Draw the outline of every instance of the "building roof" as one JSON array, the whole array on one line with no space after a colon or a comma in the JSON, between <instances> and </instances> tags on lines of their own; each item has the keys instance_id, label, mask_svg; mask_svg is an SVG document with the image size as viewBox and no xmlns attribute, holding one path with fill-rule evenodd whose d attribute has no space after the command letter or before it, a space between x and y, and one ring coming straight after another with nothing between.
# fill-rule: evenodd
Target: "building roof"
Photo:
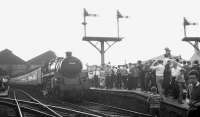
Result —
<instances>
[{"instance_id":1,"label":"building roof","mask_svg":"<svg viewBox=\"0 0 200 117\"><path fill-rule=\"evenodd\" d=\"M42 65L42 67L45 63L54 58L56 58L56 56L54 52L50 50L37 56L27 61L28 64L37 65Z\"/></svg>"},{"instance_id":2,"label":"building roof","mask_svg":"<svg viewBox=\"0 0 200 117\"><path fill-rule=\"evenodd\" d=\"M0 51L0 64L2 65L6 65L4 64L8 65L21 64L25 64L25 61L19 57L12 53L13 52L8 49L3 49L5 50Z\"/></svg>"}]
</instances>

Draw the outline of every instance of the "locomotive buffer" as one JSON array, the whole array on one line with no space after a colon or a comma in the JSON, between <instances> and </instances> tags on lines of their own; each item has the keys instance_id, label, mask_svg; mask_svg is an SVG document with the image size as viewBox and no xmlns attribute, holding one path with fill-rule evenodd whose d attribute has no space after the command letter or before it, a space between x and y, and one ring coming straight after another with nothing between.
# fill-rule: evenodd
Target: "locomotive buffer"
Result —
<instances>
[{"instance_id":1,"label":"locomotive buffer","mask_svg":"<svg viewBox=\"0 0 200 117\"><path fill-rule=\"evenodd\" d=\"M96 17L98 15L94 14L89 14L84 7L84 12L83 14L84 20L82 24L83 24L84 28L84 34L83 41L88 41L92 46L96 48L101 55L101 66L104 66L105 64L105 52L117 42L121 41L122 39L122 37L119 37L119 19L122 18L128 18L128 16L125 16L125 17L121 15L121 14L117 9L117 37L96 37L86 36L86 24L87 26L86 17L88 16L92 16ZM97 48L99 47L92 42L100 42L100 48ZM105 43L106 44L108 45L106 49L105 47Z\"/></svg>"}]
</instances>

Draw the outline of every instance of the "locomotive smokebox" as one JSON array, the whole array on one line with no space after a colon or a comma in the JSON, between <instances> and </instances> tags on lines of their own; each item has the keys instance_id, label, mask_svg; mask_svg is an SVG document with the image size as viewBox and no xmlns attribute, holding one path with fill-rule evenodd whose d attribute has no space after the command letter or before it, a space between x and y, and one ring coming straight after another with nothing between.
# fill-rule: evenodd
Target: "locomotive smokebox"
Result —
<instances>
[{"instance_id":1,"label":"locomotive smokebox","mask_svg":"<svg viewBox=\"0 0 200 117\"><path fill-rule=\"evenodd\" d=\"M60 63L61 67L60 66L59 70L56 71L60 72L63 76L67 77L71 77L72 78L79 74L80 73L82 69L82 65L81 61L77 58L72 56L72 52L68 51L64 54L66 54L66 58L62 60L61 65Z\"/></svg>"},{"instance_id":2,"label":"locomotive smokebox","mask_svg":"<svg viewBox=\"0 0 200 117\"><path fill-rule=\"evenodd\" d=\"M68 51L66 53L66 58L68 58L72 56L72 52Z\"/></svg>"}]
</instances>

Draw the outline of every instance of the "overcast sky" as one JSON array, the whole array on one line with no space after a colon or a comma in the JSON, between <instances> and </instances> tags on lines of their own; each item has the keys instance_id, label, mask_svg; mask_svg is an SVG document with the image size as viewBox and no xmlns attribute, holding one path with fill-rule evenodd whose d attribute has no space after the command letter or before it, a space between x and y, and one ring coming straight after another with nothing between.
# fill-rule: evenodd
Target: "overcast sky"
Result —
<instances>
[{"instance_id":1,"label":"overcast sky","mask_svg":"<svg viewBox=\"0 0 200 117\"><path fill-rule=\"evenodd\" d=\"M83 25L80 24L83 22L83 8L86 8L89 13L95 13L99 15L99 17L88 17L87 20L88 23L87 28L88 36L117 36L116 11L118 8L122 15L127 15L131 17L128 19L120 19L120 36L125 37L122 41L116 44L106 53L105 58L107 64L109 60L113 64L122 64L126 62L135 62L138 60L146 60L160 55L164 53L164 48L169 47L174 55L182 55L183 58L188 59L193 55L193 48L187 43L181 41L183 37L183 17L185 17L192 22L200 22L200 12L199 1L185 0L0 0L0 37L1 43L0 50L7 48L11 50L15 54L25 60L28 60L46 51L51 50L55 52L57 56L64 56L66 51L72 51L73 55L81 59L84 64L100 64L100 55L97 50L88 43L89 42L82 41L83 34ZM188 34L191 36L200 36L200 26L188 27Z\"/></svg>"}]
</instances>

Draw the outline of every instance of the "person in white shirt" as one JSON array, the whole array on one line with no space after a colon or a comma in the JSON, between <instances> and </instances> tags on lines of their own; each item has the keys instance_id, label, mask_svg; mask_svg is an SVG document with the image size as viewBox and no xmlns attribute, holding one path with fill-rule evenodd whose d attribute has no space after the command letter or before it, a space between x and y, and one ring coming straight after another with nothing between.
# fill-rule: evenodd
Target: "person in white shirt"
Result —
<instances>
[{"instance_id":1,"label":"person in white shirt","mask_svg":"<svg viewBox=\"0 0 200 117\"><path fill-rule=\"evenodd\" d=\"M163 61L162 60L158 60L154 62L150 68L156 71L156 82L158 91L161 96L162 98L163 96L163 87L162 89L163 78L165 66L163 65Z\"/></svg>"},{"instance_id":2,"label":"person in white shirt","mask_svg":"<svg viewBox=\"0 0 200 117\"><path fill-rule=\"evenodd\" d=\"M172 78L173 77L177 78L180 74L180 72L181 68L176 65L178 64L174 64L172 68L171 69L172 73L171 71Z\"/></svg>"}]
</instances>

